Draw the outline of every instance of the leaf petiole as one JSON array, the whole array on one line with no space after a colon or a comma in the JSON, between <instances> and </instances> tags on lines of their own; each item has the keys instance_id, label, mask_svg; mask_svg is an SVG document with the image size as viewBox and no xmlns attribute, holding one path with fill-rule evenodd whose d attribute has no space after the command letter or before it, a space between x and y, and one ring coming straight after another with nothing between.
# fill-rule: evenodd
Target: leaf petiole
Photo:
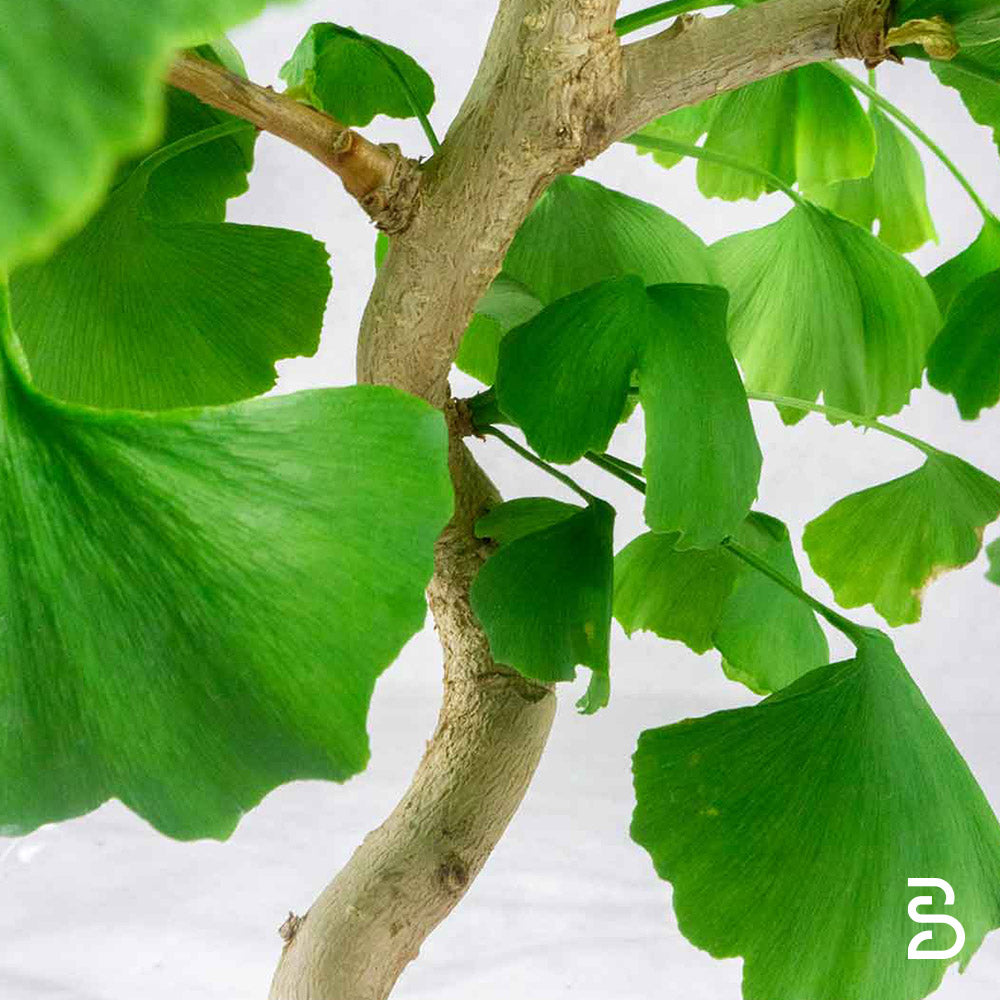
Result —
<instances>
[{"instance_id":1,"label":"leaf petiole","mask_svg":"<svg viewBox=\"0 0 1000 1000\"><path fill-rule=\"evenodd\" d=\"M614 24L615 32L619 37L677 15L714 6L724 5L718 0L668 0L619 17Z\"/></svg>"},{"instance_id":2,"label":"leaf petiole","mask_svg":"<svg viewBox=\"0 0 1000 1000\"><path fill-rule=\"evenodd\" d=\"M543 460L528 449L520 445L511 437L492 424L477 428L478 433L497 438L509 448L527 461L544 471L574 492L590 505L596 498L577 483L570 477Z\"/></svg>"},{"instance_id":3,"label":"leaf petiole","mask_svg":"<svg viewBox=\"0 0 1000 1000\"><path fill-rule=\"evenodd\" d=\"M130 180L138 175L146 179L157 169L165 163L191 150L224 137L247 131L252 131L255 127L246 121L236 118L183 137L174 142L157 149L137 164L136 168L130 176Z\"/></svg>"}]
</instances>

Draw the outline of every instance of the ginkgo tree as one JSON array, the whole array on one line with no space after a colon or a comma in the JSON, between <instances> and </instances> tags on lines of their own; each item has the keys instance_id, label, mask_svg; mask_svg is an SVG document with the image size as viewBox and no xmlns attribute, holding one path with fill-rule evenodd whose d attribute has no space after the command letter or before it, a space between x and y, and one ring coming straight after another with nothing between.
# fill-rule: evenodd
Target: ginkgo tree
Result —
<instances>
[{"instance_id":1,"label":"ginkgo tree","mask_svg":"<svg viewBox=\"0 0 1000 1000\"><path fill-rule=\"evenodd\" d=\"M368 25L314 24L283 62L281 91L250 81L224 31L260 12L265 0L0 0L0 510L0 833L18 835L119 799L168 837L224 839L272 787L299 777L345 780L367 766L366 710L376 681L432 610L444 650L445 689L438 728L404 798L302 916L287 920L273 1000L381 999L480 870L519 803L546 742L559 684L590 671L580 711L594 714L613 698L612 622L719 655L721 670L762 697L756 704L635 734L633 838L672 887L680 931L715 957L743 957L746 1000L917 1000L936 989L951 961L965 965L1000 918L1000 826L967 766L895 652L889 633L862 626L803 590L788 528L755 504L763 460L748 400L774 404L787 424L812 416L889 435L914 457L913 471L846 496L808 522L801 544L843 610L870 604L890 627L916 622L929 581L975 560L1000 509L1000 481L890 423L925 377L970 421L1000 401L1000 221L935 141L876 88L880 62L926 63L1000 145L1000 7L990 0L766 0L693 16L710 2L675 0L621 13L615 0L502 0L474 83L442 142L430 125L436 90L425 69ZM260 129L319 158L378 227L376 281L359 333L357 385L269 397L277 360L315 352L332 279L325 247L303 233L226 223L226 201L246 190ZM728 202L780 191L788 207L778 222L706 245L681 219L572 173L618 141L666 168L693 157L701 194ZM926 276L902 256L935 238L919 148L940 159L984 218L974 243ZM577 496L501 499L462 441L473 434L509 448ZM926 946L942 957L910 960L909 876L948 881L965 944L939 923ZM560 469L582 459L633 488L649 529L614 552L615 508ZM378 115L419 120L432 154L372 142L359 131ZM611 454L613 433L641 410L644 454ZM452 364L484 384L473 398L450 398ZM854 645L852 658L832 664L822 621ZM988 580L1000 585L1000 541L992 542Z\"/></svg>"}]
</instances>

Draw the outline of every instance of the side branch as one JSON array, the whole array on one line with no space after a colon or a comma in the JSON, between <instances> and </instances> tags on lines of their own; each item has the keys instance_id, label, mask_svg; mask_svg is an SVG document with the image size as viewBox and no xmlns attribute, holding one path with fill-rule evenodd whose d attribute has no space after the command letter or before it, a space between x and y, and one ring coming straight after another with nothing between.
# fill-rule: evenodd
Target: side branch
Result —
<instances>
[{"instance_id":1,"label":"side branch","mask_svg":"<svg viewBox=\"0 0 1000 1000\"><path fill-rule=\"evenodd\" d=\"M620 113L614 124L614 139L625 137L660 115L775 74L827 59L858 58L871 66L893 57L886 43L889 3L885 0L771 0L716 17L682 15L666 31L623 47L624 90Z\"/></svg>"},{"instance_id":2,"label":"side branch","mask_svg":"<svg viewBox=\"0 0 1000 1000\"><path fill-rule=\"evenodd\" d=\"M179 89L189 92L205 103L250 122L260 129L272 133L307 152L340 177L346 190L385 231L397 232L405 228L411 215L418 177L416 165L402 156L397 148L373 143L323 112L247 80L214 63L184 52L176 58L169 71L168 82Z\"/></svg>"}]
</instances>

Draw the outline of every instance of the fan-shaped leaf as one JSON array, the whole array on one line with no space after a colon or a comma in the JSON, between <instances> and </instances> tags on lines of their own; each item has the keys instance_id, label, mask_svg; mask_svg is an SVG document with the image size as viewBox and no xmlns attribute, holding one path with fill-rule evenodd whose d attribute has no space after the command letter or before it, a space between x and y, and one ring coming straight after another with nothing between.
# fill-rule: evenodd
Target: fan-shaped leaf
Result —
<instances>
[{"instance_id":1,"label":"fan-shaped leaf","mask_svg":"<svg viewBox=\"0 0 1000 1000\"><path fill-rule=\"evenodd\" d=\"M729 337L733 352L740 361L749 389L813 400L822 392L826 404L866 416L895 413L909 400L910 390L920 384L927 348L940 327L940 317L927 283L909 263L860 228L820 208L801 204L770 226L723 239L711 248L719 273L732 294ZM787 423L802 419L802 411L782 414Z\"/></svg>"},{"instance_id":2,"label":"fan-shaped leaf","mask_svg":"<svg viewBox=\"0 0 1000 1000\"><path fill-rule=\"evenodd\" d=\"M559 300L506 336L501 345L496 387L498 407L524 430L527 439L544 459L570 463L589 450L604 450L624 410L634 372L647 424L645 469L648 479L646 518L653 530L682 532L683 547L715 545L743 520L756 494L761 459L739 374L725 342L726 292L714 286L667 284L644 288L640 277L611 279Z\"/></svg>"},{"instance_id":3,"label":"fan-shaped leaf","mask_svg":"<svg viewBox=\"0 0 1000 1000\"><path fill-rule=\"evenodd\" d=\"M0 0L0 23L8 27L0 39L0 193L0 266L10 269L15 263L47 253L59 239L81 226L98 205L112 177L115 161L156 140L163 121L161 83L172 51L220 37L227 28L261 11L265 0L148 0L140 4L107 0Z\"/></svg>"},{"instance_id":4,"label":"fan-shaped leaf","mask_svg":"<svg viewBox=\"0 0 1000 1000\"><path fill-rule=\"evenodd\" d=\"M938 267L927 276L927 280L937 300L942 314L946 316L956 297L968 286L981 277L1000 268L1000 221L992 218L986 220L976 239L964 250Z\"/></svg>"},{"instance_id":5,"label":"fan-shaped leaf","mask_svg":"<svg viewBox=\"0 0 1000 1000\"><path fill-rule=\"evenodd\" d=\"M683 154L669 152L642 145L642 138L664 139L689 144L694 143L707 132L721 97L713 97L706 101L678 109L650 122L632 137L636 151L640 155L650 155L659 166L669 169L685 158Z\"/></svg>"},{"instance_id":6,"label":"fan-shaped leaf","mask_svg":"<svg viewBox=\"0 0 1000 1000\"><path fill-rule=\"evenodd\" d=\"M970 114L975 121L992 129L994 141L1000 150L1000 40L977 45L963 45L959 54L951 61L933 61L930 66L941 82L957 90Z\"/></svg>"},{"instance_id":7,"label":"fan-shaped leaf","mask_svg":"<svg viewBox=\"0 0 1000 1000\"><path fill-rule=\"evenodd\" d=\"M344 26L323 22L311 26L291 57L280 70L280 76L288 85L288 93L328 113L347 126L365 126L377 115L382 114L397 118L407 118L428 113L435 100L434 86L430 76L413 59L400 49Z\"/></svg>"},{"instance_id":8,"label":"fan-shaped leaf","mask_svg":"<svg viewBox=\"0 0 1000 1000\"><path fill-rule=\"evenodd\" d=\"M844 498L806 526L802 541L814 570L830 584L840 605L850 608L870 603L892 626L911 623L920 618L922 589L941 572L970 563L981 550L983 528L1000 516L1000 482L954 456L934 451L916 471Z\"/></svg>"},{"instance_id":9,"label":"fan-shaped leaf","mask_svg":"<svg viewBox=\"0 0 1000 1000\"><path fill-rule=\"evenodd\" d=\"M0 291L2 437L0 551L0 830L16 833L87 811L116 796L162 831L178 838L225 837L270 788L294 778L344 779L364 768L369 755L364 719L375 679L423 622L434 540L451 513L442 416L420 401L383 386L320 390L217 409L108 413L56 403L36 393L10 358L15 345Z\"/></svg>"},{"instance_id":10,"label":"fan-shaped leaf","mask_svg":"<svg viewBox=\"0 0 1000 1000\"><path fill-rule=\"evenodd\" d=\"M636 802L631 836L650 853L659 876L673 882L675 911L683 934L715 957L744 957L743 995L748 1000L844 1000L848 998L918 1000L938 987L950 959L908 960L908 944L916 930L908 915L909 878L934 874L955 888L955 905L948 911L964 925L966 940L958 959L967 964L988 931L1000 925L1000 827L972 774L883 634L868 632L853 660L821 667L756 706L721 712L642 733L633 762ZM953 930L938 924L923 949L944 950L956 943Z\"/></svg>"},{"instance_id":11,"label":"fan-shaped leaf","mask_svg":"<svg viewBox=\"0 0 1000 1000\"><path fill-rule=\"evenodd\" d=\"M164 409L177 406L225 403L261 394L274 386L276 359L315 352L331 283L325 247L305 234L284 230L197 221L202 209L172 197L189 173L171 174L153 197L153 180L174 162L168 147L138 165L86 227L42 263L24 266L11 276L11 294L14 316L39 389L61 399L106 408ZM169 216L173 212L195 215L195 221L177 221ZM229 175L230 166L220 160L220 172Z\"/></svg>"}]
</instances>

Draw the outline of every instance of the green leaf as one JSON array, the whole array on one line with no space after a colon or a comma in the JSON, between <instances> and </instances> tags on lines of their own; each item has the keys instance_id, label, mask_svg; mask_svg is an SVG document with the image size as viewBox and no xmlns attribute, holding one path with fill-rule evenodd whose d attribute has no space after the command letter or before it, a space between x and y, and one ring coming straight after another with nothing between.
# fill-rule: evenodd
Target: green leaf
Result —
<instances>
[{"instance_id":1,"label":"green leaf","mask_svg":"<svg viewBox=\"0 0 1000 1000\"><path fill-rule=\"evenodd\" d=\"M719 287L695 285L657 285L644 289L640 278L633 276L605 281L557 301L507 335L501 345L496 387L499 408L520 426L540 457L560 463L572 462L589 450L604 451L625 407L634 373L638 373L638 395L646 417L647 446L644 466L648 481L646 521L656 531L680 531L684 548L711 546L730 533L746 514L756 494L761 458L740 377L725 341L726 292Z\"/></svg>"},{"instance_id":2,"label":"green leaf","mask_svg":"<svg viewBox=\"0 0 1000 1000\"><path fill-rule=\"evenodd\" d=\"M634 135L636 152L640 155L650 155L659 166L669 169L685 158L683 154L672 153L642 145L641 140L645 137L656 139L663 139L690 144L695 143L707 132L718 104L721 98L714 97L700 103L681 108L658 118L644 126L640 132Z\"/></svg>"},{"instance_id":3,"label":"green leaf","mask_svg":"<svg viewBox=\"0 0 1000 1000\"><path fill-rule=\"evenodd\" d=\"M542 307L540 302L519 282L501 273L476 305L474 317L463 336L455 362L459 369L489 385L495 380L500 342L510 330L535 316Z\"/></svg>"},{"instance_id":4,"label":"green leaf","mask_svg":"<svg viewBox=\"0 0 1000 1000\"><path fill-rule=\"evenodd\" d=\"M869 111L877 142L877 153L873 170L868 177L840 182L827 188L818 187L811 192L812 198L842 217L870 230L875 220L879 221L878 238L899 253L911 252L929 241L937 241L937 234L926 203L925 176L919 153L904 133L882 113L873 107Z\"/></svg>"},{"instance_id":5,"label":"green leaf","mask_svg":"<svg viewBox=\"0 0 1000 1000\"><path fill-rule=\"evenodd\" d=\"M612 537L615 510L599 499L583 508L542 498L528 498L499 505L477 523L477 535L494 539L500 545L479 571L469 593L472 609L487 635L494 658L530 678L545 682L574 680L577 664L604 678L583 697L581 707L589 713L606 704L613 574Z\"/></svg>"},{"instance_id":6,"label":"green leaf","mask_svg":"<svg viewBox=\"0 0 1000 1000\"><path fill-rule=\"evenodd\" d=\"M992 407L1000 398L1000 269L978 279L962 291L952 304L945 325L928 353L928 382L938 390L954 395L963 419L975 419L983 408Z\"/></svg>"},{"instance_id":7,"label":"green leaf","mask_svg":"<svg viewBox=\"0 0 1000 1000\"><path fill-rule=\"evenodd\" d=\"M288 93L331 115L346 126L365 126L377 115L382 114L403 119L427 114L434 103L434 83L424 69L402 50L344 26L323 22L312 25L278 75L288 84Z\"/></svg>"},{"instance_id":8,"label":"green leaf","mask_svg":"<svg viewBox=\"0 0 1000 1000\"><path fill-rule=\"evenodd\" d=\"M56 403L34 391L17 366L5 298L0 290L0 317L5 343L0 371L3 427L0 601L4 618L0 664L0 829L11 834L86 812L113 796L174 838L225 837L269 789L294 778L344 779L364 768L368 758L365 718L374 681L423 623L434 541L452 512L442 415L421 401L384 386L321 390L219 408L158 413L104 412Z\"/></svg>"},{"instance_id":9,"label":"green leaf","mask_svg":"<svg viewBox=\"0 0 1000 1000\"><path fill-rule=\"evenodd\" d=\"M1000 585L1000 538L996 539L986 547L986 551L989 558L989 568L986 575L988 580L999 585Z\"/></svg>"},{"instance_id":10,"label":"green leaf","mask_svg":"<svg viewBox=\"0 0 1000 1000\"><path fill-rule=\"evenodd\" d=\"M614 614L628 635L641 628L665 638L678 639L700 654L715 646L723 655L726 674L759 693L780 689L828 660L828 646L814 614L806 605L764 575L744 565L721 546L702 550L677 550L675 536L650 532L636 538L616 556ZM761 513L751 513L733 536L797 584L800 580L786 527L779 521Z\"/></svg>"},{"instance_id":11,"label":"green leaf","mask_svg":"<svg viewBox=\"0 0 1000 1000\"><path fill-rule=\"evenodd\" d=\"M667 282L712 283L714 278L706 246L691 230L659 208L579 176L560 176L549 186L516 234L504 260L503 274L519 282L544 305L608 278L635 274L647 285Z\"/></svg>"},{"instance_id":12,"label":"green leaf","mask_svg":"<svg viewBox=\"0 0 1000 1000\"><path fill-rule=\"evenodd\" d=\"M919 469L883 484L847 496L806 526L802 541L814 570L830 584L840 605L847 608L869 604L892 626L915 622L920 617L922 589L942 572L969 564L981 550L983 528L1000 516L1000 482L951 454L933 452Z\"/></svg>"},{"instance_id":13,"label":"green leaf","mask_svg":"<svg viewBox=\"0 0 1000 1000\"><path fill-rule=\"evenodd\" d=\"M907 403L911 390L921 382L926 352L940 325L940 317L927 283L911 264L862 229L820 208L801 204L770 226L722 239L711 248L718 271L732 294L729 338L750 390L814 400L822 393L826 404L866 416L895 413ZM789 424L803 418L803 411L781 414Z\"/></svg>"},{"instance_id":14,"label":"green leaf","mask_svg":"<svg viewBox=\"0 0 1000 1000\"><path fill-rule=\"evenodd\" d=\"M841 1000L848 998L917 1000L937 988L951 959L908 960L908 944L919 928L908 916L908 903L919 891L908 886L908 878L934 875L954 887L956 904L946 911L962 923L967 938L958 960L965 966L990 930L1000 925L1000 827L973 775L896 654L888 638L869 629L854 659L820 668L754 707L725 711L642 733L633 761L636 805L630 833L650 853L658 875L674 884L673 901L680 929L691 942L718 958L743 956L743 996L748 1000ZM955 944L955 932L938 924L922 950L943 950Z\"/></svg>"},{"instance_id":15,"label":"green leaf","mask_svg":"<svg viewBox=\"0 0 1000 1000\"><path fill-rule=\"evenodd\" d=\"M111 180L116 161L156 142L163 124L162 80L174 50L220 37L227 28L260 12L265 0L149 0L140 4L103 0L0 0L0 23L8 27L0 44L0 177L0 269L49 252L59 240L80 227L98 205Z\"/></svg>"},{"instance_id":16,"label":"green leaf","mask_svg":"<svg viewBox=\"0 0 1000 1000\"><path fill-rule=\"evenodd\" d=\"M50 259L15 271L11 280L12 310L37 385L42 391L60 399L105 408L154 409L224 403L265 393L275 384L275 359L315 353L331 283L325 248L306 234L260 227L164 219L165 202L150 195L153 180L173 163L166 148L140 164L81 232L60 247ZM172 207L186 214L176 201Z\"/></svg>"},{"instance_id":17,"label":"green leaf","mask_svg":"<svg viewBox=\"0 0 1000 1000\"><path fill-rule=\"evenodd\" d=\"M876 149L873 128L852 89L846 83L819 66L808 66L747 85L720 98L705 140L706 149L734 156L791 184L797 181L800 189L806 192L838 181L868 176L873 167ZM777 188L758 175L701 159L697 168L698 185L703 195L731 200L754 198ZM832 121L838 123L835 129L829 128Z\"/></svg>"},{"instance_id":18,"label":"green leaf","mask_svg":"<svg viewBox=\"0 0 1000 1000\"><path fill-rule=\"evenodd\" d=\"M965 288L984 275L1000 268L1000 222L994 218L988 218L976 239L964 250L938 267L927 276L927 280L937 300L941 313L946 316L955 299Z\"/></svg>"},{"instance_id":19,"label":"green leaf","mask_svg":"<svg viewBox=\"0 0 1000 1000\"><path fill-rule=\"evenodd\" d=\"M1000 41L993 41L986 44L963 46L958 56L949 62L931 61L931 68L942 83L958 90L964 104L975 121L992 129L994 142L1000 150Z\"/></svg>"}]
</instances>

